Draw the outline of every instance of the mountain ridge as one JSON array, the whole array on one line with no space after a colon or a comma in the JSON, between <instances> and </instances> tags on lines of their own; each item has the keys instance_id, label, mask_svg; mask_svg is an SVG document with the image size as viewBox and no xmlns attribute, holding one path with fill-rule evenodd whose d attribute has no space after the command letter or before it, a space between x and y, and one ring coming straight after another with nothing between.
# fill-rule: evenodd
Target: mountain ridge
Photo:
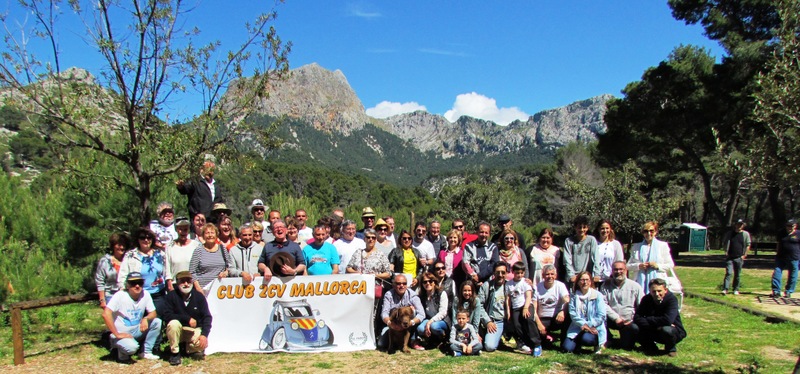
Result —
<instances>
[{"instance_id":1,"label":"mountain ridge","mask_svg":"<svg viewBox=\"0 0 800 374\"><path fill-rule=\"evenodd\" d=\"M400 114L383 119L374 118L367 115L363 105L341 70L329 71L315 62L292 70L286 79L273 84L269 96L260 101L257 111L261 114L273 117L287 117L308 122L317 130L348 135L369 123L409 142L422 153L433 151L443 159L476 154L496 155L520 151L526 148L542 148L551 151L575 141L584 142L592 141L607 130L603 121L605 103L614 96L605 94L574 102L565 106L538 112L524 121L517 120L506 126L502 126L487 120L464 116L451 123L444 116L423 111Z\"/></svg>"}]
</instances>

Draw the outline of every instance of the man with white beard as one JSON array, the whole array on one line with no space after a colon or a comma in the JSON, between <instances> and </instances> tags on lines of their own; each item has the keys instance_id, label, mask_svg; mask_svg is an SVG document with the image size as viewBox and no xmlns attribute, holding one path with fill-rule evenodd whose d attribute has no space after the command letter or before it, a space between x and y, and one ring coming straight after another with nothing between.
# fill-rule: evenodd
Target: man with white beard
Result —
<instances>
[{"instance_id":1,"label":"man with white beard","mask_svg":"<svg viewBox=\"0 0 800 374\"><path fill-rule=\"evenodd\" d=\"M204 351L208 344L208 336L211 330L212 318L205 296L194 288L192 276L189 271L180 271L175 278L176 292L171 292L167 294L163 312L159 311L163 316L163 320L167 323L166 333L171 351L169 363L175 366L181 364L180 343L186 342L186 353L195 359L201 360L205 358Z\"/></svg>"}]
</instances>

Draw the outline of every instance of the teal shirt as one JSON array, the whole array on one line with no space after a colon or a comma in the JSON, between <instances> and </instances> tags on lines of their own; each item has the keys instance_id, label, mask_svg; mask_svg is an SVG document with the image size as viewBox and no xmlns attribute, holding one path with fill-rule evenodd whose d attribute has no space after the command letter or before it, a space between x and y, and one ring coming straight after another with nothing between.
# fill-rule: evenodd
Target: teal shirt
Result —
<instances>
[{"instance_id":1,"label":"teal shirt","mask_svg":"<svg viewBox=\"0 0 800 374\"><path fill-rule=\"evenodd\" d=\"M302 251L307 267L308 275L327 275L333 273L333 265L339 265L340 259L336 249L331 243L324 242L319 248L315 248L315 244L310 244L304 247Z\"/></svg>"}]
</instances>

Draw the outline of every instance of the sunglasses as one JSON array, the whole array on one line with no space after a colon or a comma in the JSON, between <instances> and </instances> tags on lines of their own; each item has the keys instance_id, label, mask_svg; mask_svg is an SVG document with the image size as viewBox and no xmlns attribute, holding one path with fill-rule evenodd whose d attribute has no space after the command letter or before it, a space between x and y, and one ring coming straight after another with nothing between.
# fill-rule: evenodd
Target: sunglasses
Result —
<instances>
[{"instance_id":1,"label":"sunglasses","mask_svg":"<svg viewBox=\"0 0 800 374\"><path fill-rule=\"evenodd\" d=\"M374 236L365 236L365 240L374 240L377 238Z\"/></svg>"},{"instance_id":2,"label":"sunglasses","mask_svg":"<svg viewBox=\"0 0 800 374\"><path fill-rule=\"evenodd\" d=\"M144 281L142 280L138 280L140 281L129 281L128 283L130 287L137 287L135 286L141 287L144 285Z\"/></svg>"},{"instance_id":3,"label":"sunglasses","mask_svg":"<svg viewBox=\"0 0 800 374\"><path fill-rule=\"evenodd\" d=\"M178 279L177 283L179 284L186 283L192 283L192 278L180 278L182 279Z\"/></svg>"},{"instance_id":4,"label":"sunglasses","mask_svg":"<svg viewBox=\"0 0 800 374\"><path fill-rule=\"evenodd\" d=\"M505 275L508 273L505 271L496 271L495 274L501 275Z\"/></svg>"},{"instance_id":5,"label":"sunglasses","mask_svg":"<svg viewBox=\"0 0 800 374\"><path fill-rule=\"evenodd\" d=\"M453 225L454 230L455 229L459 229L459 230L464 228L464 225Z\"/></svg>"},{"instance_id":6,"label":"sunglasses","mask_svg":"<svg viewBox=\"0 0 800 374\"><path fill-rule=\"evenodd\" d=\"M404 241L409 240L409 241L413 239L410 237L403 237L400 239Z\"/></svg>"},{"instance_id":7,"label":"sunglasses","mask_svg":"<svg viewBox=\"0 0 800 374\"><path fill-rule=\"evenodd\" d=\"M505 237L504 240L507 241L515 241L515 238L513 237Z\"/></svg>"},{"instance_id":8,"label":"sunglasses","mask_svg":"<svg viewBox=\"0 0 800 374\"><path fill-rule=\"evenodd\" d=\"M257 233L263 233L263 230L255 230L252 232Z\"/></svg>"},{"instance_id":9,"label":"sunglasses","mask_svg":"<svg viewBox=\"0 0 800 374\"><path fill-rule=\"evenodd\" d=\"M395 282L395 286L406 286L407 284L407 282Z\"/></svg>"},{"instance_id":10,"label":"sunglasses","mask_svg":"<svg viewBox=\"0 0 800 374\"><path fill-rule=\"evenodd\" d=\"M434 269L438 271L439 270L446 270L446 267L435 267Z\"/></svg>"},{"instance_id":11,"label":"sunglasses","mask_svg":"<svg viewBox=\"0 0 800 374\"><path fill-rule=\"evenodd\" d=\"M653 229L648 229L650 230L644 230L641 232L646 233L653 233L657 231Z\"/></svg>"},{"instance_id":12,"label":"sunglasses","mask_svg":"<svg viewBox=\"0 0 800 374\"><path fill-rule=\"evenodd\" d=\"M382 227L384 228L377 228L376 231L383 232L388 232L388 228Z\"/></svg>"},{"instance_id":13,"label":"sunglasses","mask_svg":"<svg viewBox=\"0 0 800 374\"><path fill-rule=\"evenodd\" d=\"M426 284L433 284L436 282L433 280L425 280L421 283Z\"/></svg>"}]
</instances>

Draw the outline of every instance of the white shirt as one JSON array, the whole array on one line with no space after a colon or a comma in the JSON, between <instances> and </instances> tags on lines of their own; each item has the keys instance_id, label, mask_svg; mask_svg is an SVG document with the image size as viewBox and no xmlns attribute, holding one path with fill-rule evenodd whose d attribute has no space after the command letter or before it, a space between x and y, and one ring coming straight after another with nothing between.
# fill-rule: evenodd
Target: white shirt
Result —
<instances>
[{"instance_id":1,"label":"white shirt","mask_svg":"<svg viewBox=\"0 0 800 374\"><path fill-rule=\"evenodd\" d=\"M340 260L339 273L343 275L346 271L346 268L350 261L354 253L358 250L366 248L366 244L362 239L356 238L350 241L347 241L343 238L335 241L333 244L337 251L339 255Z\"/></svg>"},{"instance_id":2,"label":"white shirt","mask_svg":"<svg viewBox=\"0 0 800 374\"><path fill-rule=\"evenodd\" d=\"M140 323L144 316L150 312L156 310L152 298L148 292L142 289L141 297L136 301L133 300L127 290L121 290L113 295L106 306L112 311L112 318L116 327L119 332L129 332L134 329L138 329Z\"/></svg>"},{"instance_id":3,"label":"white shirt","mask_svg":"<svg viewBox=\"0 0 800 374\"><path fill-rule=\"evenodd\" d=\"M540 318L554 318L557 313L563 309L563 301L566 296L569 296L569 292L565 284L557 280L556 280L550 290L545 288L544 281L538 284L534 293L535 300L539 303L538 314Z\"/></svg>"},{"instance_id":4,"label":"white shirt","mask_svg":"<svg viewBox=\"0 0 800 374\"><path fill-rule=\"evenodd\" d=\"M201 179L208 187L210 191L211 197L211 201L215 201L215 180L213 179L209 182L201 173Z\"/></svg>"},{"instance_id":5,"label":"white shirt","mask_svg":"<svg viewBox=\"0 0 800 374\"><path fill-rule=\"evenodd\" d=\"M199 245L202 245L197 241L188 239L186 245L181 246L175 241L170 243L165 250L165 277L168 279L173 279L176 274L181 271L188 271L191 258L195 248Z\"/></svg>"},{"instance_id":6,"label":"white shirt","mask_svg":"<svg viewBox=\"0 0 800 374\"><path fill-rule=\"evenodd\" d=\"M423 241L419 243L415 241L417 240L412 240L412 247L418 250L426 259L430 260L436 258L436 253L433 246L431 242L424 238Z\"/></svg>"}]
</instances>

